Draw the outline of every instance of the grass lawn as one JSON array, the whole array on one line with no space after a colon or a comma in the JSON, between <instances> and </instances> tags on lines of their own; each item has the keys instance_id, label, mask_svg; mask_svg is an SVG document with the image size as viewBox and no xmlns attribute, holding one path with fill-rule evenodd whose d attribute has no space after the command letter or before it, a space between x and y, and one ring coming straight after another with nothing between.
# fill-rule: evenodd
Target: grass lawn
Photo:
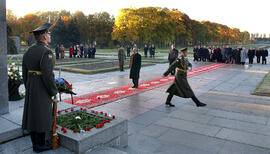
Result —
<instances>
[{"instance_id":1,"label":"grass lawn","mask_svg":"<svg viewBox=\"0 0 270 154\"><path fill-rule=\"evenodd\" d=\"M257 87L253 93L255 95L266 95L270 96L270 72L268 72L260 83Z\"/></svg>"}]
</instances>

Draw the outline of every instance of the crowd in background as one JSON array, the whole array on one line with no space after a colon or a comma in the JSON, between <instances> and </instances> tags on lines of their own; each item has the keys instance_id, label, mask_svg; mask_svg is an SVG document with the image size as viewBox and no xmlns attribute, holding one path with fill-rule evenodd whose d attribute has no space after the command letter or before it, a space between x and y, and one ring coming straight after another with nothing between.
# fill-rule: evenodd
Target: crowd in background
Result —
<instances>
[{"instance_id":1,"label":"crowd in background","mask_svg":"<svg viewBox=\"0 0 270 154\"><path fill-rule=\"evenodd\" d=\"M74 45L69 47L69 58L95 58L96 50L95 45L84 45L84 47L81 43L81 45ZM55 51L56 59L60 59L59 58L63 59L65 56L65 49L63 45L57 45L55 49Z\"/></svg>"},{"instance_id":2,"label":"crowd in background","mask_svg":"<svg viewBox=\"0 0 270 154\"><path fill-rule=\"evenodd\" d=\"M200 46L195 46L193 50L193 57L194 57L193 61L202 61L217 62L235 64L240 64L244 65L246 61L247 58L249 62L249 64L253 64L253 60L256 55L257 63L259 63L262 61L262 64L266 64L266 58L268 55L268 50L265 48L249 48L248 50L243 47L237 47L233 48L229 46L217 47L219 46L213 46L205 47L207 46L198 47Z\"/></svg>"}]
</instances>

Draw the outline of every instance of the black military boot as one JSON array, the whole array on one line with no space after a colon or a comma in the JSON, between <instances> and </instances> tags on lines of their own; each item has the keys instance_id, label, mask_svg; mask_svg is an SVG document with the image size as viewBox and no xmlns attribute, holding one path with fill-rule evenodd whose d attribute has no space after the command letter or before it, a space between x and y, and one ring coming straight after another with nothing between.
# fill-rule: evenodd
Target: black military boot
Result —
<instances>
[{"instance_id":1,"label":"black military boot","mask_svg":"<svg viewBox=\"0 0 270 154\"><path fill-rule=\"evenodd\" d=\"M192 99L195 103L197 107L203 107L207 105L207 104L201 102L195 97L197 96L194 96L190 98L192 98Z\"/></svg>"},{"instance_id":2,"label":"black military boot","mask_svg":"<svg viewBox=\"0 0 270 154\"><path fill-rule=\"evenodd\" d=\"M173 96L174 95L170 93L168 96L165 104L167 105L165 106L174 107L176 106L173 104L171 104L171 100Z\"/></svg>"}]
</instances>

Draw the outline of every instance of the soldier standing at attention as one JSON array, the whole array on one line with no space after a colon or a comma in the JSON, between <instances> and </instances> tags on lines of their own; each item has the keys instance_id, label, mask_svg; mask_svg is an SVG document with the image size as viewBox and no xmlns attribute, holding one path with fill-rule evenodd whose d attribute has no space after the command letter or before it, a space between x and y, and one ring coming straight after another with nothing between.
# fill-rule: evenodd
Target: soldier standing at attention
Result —
<instances>
[{"instance_id":1,"label":"soldier standing at attention","mask_svg":"<svg viewBox=\"0 0 270 154\"><path fill-rule=\"evenodd\" d=\"M180 59L178 58L172 63L167 71L162 75L167 76L173 69L177 68L177 73L175 77L175 79L173 83L167 90L167 91L169 94L168 96L165 104L169 106L169 107L173 107L176 105L171 104L171 100L174 95L184 98L191 98L195 103L197 107L207 106L203 103L198 100L192 90L187 80L187 71L188 67L192 67L192 64L184 57L187 57L187 48L185 48L181 50L181 57Z\"/></svg>"},{"instance_id":2,"label":"soldier standing at attention","mask_svg":"<svg viewBox=\"0 0 270 154\"><path fill-rule=\"evenodd\" d=\"M134 55L133 53L130 58L130 63L129 68L130 66L130 80L131 78L134 85L132 88L136 88L138 89L139 78L140 74L141 64L141 56L138 52L136 48L133 48Z\"/></svg>"},{"instance_id":3,"label":"soldier standing at attention","mask_svg":"<svg viewBox=\"0 0 270 154\"><path fill-rule=\"evenodd\" d=\"M46 23L32 31L34 34L37 43L28 49L28 51L24 54L23 59L22 65L23 73L23 79L26 91L23 115L22 128L23 130L27 130L30 134L33 146L33 150L36 152L40 152L51 149L51 145L45 141L45 136L48 135L47 133L51 132L53 119L52 114L52 108L53 102L52 97L57 94L57 88L54 81L54 77L53 68L55 64L55 61L53 53L46 45L51 42L50 34L48 30L51 24Z\"/></svg>"},{"instance_id":4,"label":"soldier standing at attention","mask_svg":"<svg viewBox=\"0 0 270 154\"><path fill-rule=\"evenodd\" d=\"M124 52L124 48L123 45L120 45L120 47L118 53L119 66L119 70L122 71L124 71L124 61L126 57Z\"/></svg>"}]
</instances>

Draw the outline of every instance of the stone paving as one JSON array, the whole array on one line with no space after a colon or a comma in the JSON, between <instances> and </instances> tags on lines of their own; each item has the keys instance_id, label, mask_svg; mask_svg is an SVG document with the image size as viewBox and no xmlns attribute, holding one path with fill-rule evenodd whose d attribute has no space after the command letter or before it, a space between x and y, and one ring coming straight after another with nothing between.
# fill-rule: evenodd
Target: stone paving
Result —
<instances>
[{"instance_id":1,"label":"stone paving","mask_svg":"<svg viewBox=\"0 0 270 154\"><path fill-rule=\"evenodd\" d=\"M114 154L119 153L144 154L148 153L191 154L240 154L266 154L270 153L270 97L250 95L270 68L269 65L254 64L245 66L235 65L231 65L214 70L192 77L188 79L195 93L201 101L207 103L207 107L201 108L196 108L192 100L174 97L171 102L177 106L174 108L169 108L164 105L167 95L165 91L169 85L167 85L94 108L95 110L108 112L124 118L128 119L129 146L125 148L98 148L86 153L105 153ZM73 73L62 72L62 76L72 83L76 91L83 94L102 90L123 85L131 84L131 82L127 77L129 71L123 72L115 72L92 75L80 75ZM19 153L32 153L30 137L26 136L0 145L0 154ZM146 80L159 77L168 66L168 64L160 64L143 68L141 74L142 80ZM43 152L45 153L73 153L63 148L60 148L54 151ZM22 101L15 105L10 106L14 109L22 109ZM200 66L210 64L210 63L195 62L194 66Z\"/></svg>"}]
</instances>

